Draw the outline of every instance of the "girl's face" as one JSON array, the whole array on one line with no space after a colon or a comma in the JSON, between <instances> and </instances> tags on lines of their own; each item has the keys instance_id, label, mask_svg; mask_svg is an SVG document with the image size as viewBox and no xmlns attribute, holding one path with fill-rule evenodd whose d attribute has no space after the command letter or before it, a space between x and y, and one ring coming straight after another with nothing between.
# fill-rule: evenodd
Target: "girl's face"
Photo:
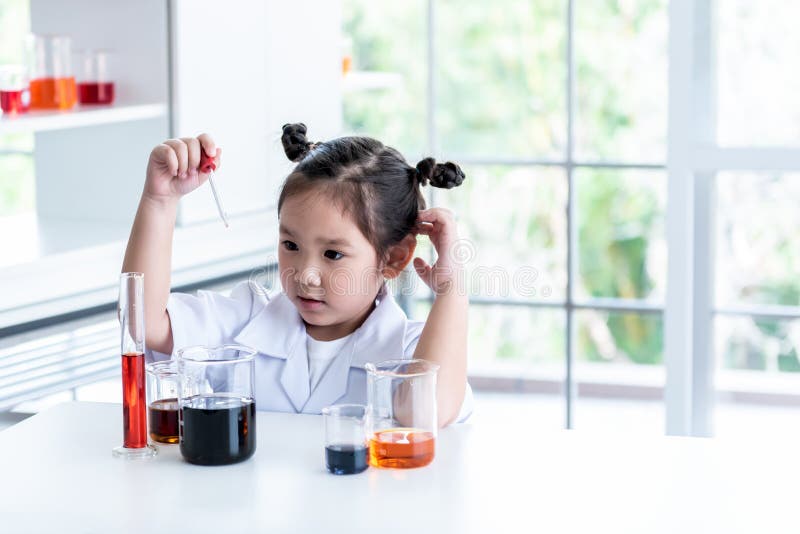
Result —
<instances>
[{"instance_id":1,"label":"girl's face","mask_svg":"<svg viewBox=\"0 0 800 534\"><path fill-rule=\"evenodd\" d=\"M314 190L286 198L280 212L279 244L279 267L283 289L304 319L308 334L319 340L333 340L349 334L358 328L371 311L378 292L384 280L375 249L362 233L354 221L323 194Z\"/></svg>"}]
</instances>

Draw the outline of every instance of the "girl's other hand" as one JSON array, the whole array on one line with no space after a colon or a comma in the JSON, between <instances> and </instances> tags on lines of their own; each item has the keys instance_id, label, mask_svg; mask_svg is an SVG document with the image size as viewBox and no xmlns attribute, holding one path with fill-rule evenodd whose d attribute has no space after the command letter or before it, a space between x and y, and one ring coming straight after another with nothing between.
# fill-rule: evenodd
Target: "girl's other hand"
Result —
<instances>
[{"instance_id":1,"label":"girl's other hand","mask_svg":"<svg viewBox=\"0 0 800 534\"><path fill-rule=\"evenodd\" d=\"M414 267L421 279L438 295L450 292L459 288L458 280L463 276L463 264L454 257L455 248L458 241L457 227L453 213L449 210L442 208L432 208L419 212L416 229L417 234L428 235L437 253L437 259L433 265L429 265L420 257L414 258Z\"/></svg>"},{"instance_id":2,"label":"girl's other hand","mask_svg":"<svg viewBox=\"0 0 800 534\"><path fill-rule=\"evenodd\" d=\"M207 134L202 134L195 138L170 139L155 147L150 154L143 196L159 201L176 201L184 195L196 189L207 180L208 174L201 172L199 168L202 149L209 155L213 155L216 166L220 167L221 149L217 148L212 138Z\"/></svg>"}]
</instances>

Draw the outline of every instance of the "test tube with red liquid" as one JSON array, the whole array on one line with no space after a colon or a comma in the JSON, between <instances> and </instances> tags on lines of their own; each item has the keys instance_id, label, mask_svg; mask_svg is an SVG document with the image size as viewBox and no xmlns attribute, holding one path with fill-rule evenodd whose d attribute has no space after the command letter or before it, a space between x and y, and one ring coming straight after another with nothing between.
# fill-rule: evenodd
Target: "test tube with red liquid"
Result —
<instances>
[{"instance_id":1,"label":"test tube with red liquid","mask_svg":"<svg viewBox=\"0 0 800 534\"><path fill-rule=\"evenodd\" d=\"M148 458L157 455L157 449L148 443L147 410L145 387L145 361L144 288L144 273L121 273L118 311L121 329L121 355L123 402L123 445L113 449L112 453L116 457L131 459Z\"/></svg>"}]
</instances>

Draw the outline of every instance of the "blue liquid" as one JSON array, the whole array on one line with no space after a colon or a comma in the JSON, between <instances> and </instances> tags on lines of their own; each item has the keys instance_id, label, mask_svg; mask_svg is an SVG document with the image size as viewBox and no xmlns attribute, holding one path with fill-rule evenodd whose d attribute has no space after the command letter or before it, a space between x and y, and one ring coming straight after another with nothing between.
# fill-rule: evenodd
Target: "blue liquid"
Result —
<instances>
[{"instance_id":1,"label":"blue liquid","mask_svg":"<svg viewBox=\"0 0 800 534\"><path fill-rule=\"evenodd\" d=\"M364 446L360 447L351 445L330 445L325 448L326 452L326 465L329 472L338 475L355 474L364 471L368 466L368 449Z\"/></svg>"}]
</instances>

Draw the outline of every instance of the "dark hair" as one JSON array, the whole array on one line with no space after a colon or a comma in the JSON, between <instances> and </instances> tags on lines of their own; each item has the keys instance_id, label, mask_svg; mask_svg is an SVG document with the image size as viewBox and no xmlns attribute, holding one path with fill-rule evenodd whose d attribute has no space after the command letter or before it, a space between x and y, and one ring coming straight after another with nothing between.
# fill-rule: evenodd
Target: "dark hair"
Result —
<instances>
[{"instance_id":1,"label":"dark hair","mask_svg":"<svg viewBox=\"0 0 800 534\"><path fill-rule=\"evenodd\" d=\"M399 152L375 139L367 137L343 137L320 143L309 142L306 137L307 129L303 123L283 125L282 145L288 158L298 163L283 184L278 202L278 213L287 197L321 187L338 206L353 217L359 228L381 257L415 228L418 211L427 207L420 187L429 183L435 187L450 189L460 185L466 176L456 163L437 164L433 158L424 158L415 167L411 167Z\"/></svg>"}]
</instances>

